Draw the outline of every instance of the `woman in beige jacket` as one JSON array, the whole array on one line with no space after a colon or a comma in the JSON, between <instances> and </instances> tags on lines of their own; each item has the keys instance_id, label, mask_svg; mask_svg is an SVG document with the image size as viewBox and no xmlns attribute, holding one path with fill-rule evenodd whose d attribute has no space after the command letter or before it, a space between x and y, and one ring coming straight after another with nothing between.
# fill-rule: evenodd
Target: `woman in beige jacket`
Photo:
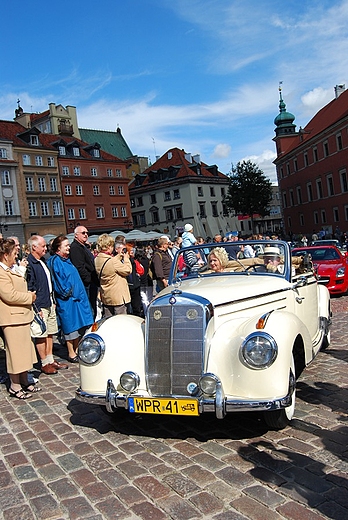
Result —
<instances>
[{"instance_id":1,"label":"woman in beige jacket","mask_svg":"<svg viewBox=\"0 0 348 520\"><path fill-rule=\"evenodd\" d=\"M102 234L98 239L97 244L97 248L99 252L95 259L95 267L99 278L101 298L104 308L104 316L107 317L119 314L127 314L126 307L129 303L131 299L127 280L127 276L131 273L132 268L129 256L122 243L116 243L110 235Z\"/></svg>"},{"instance_id":2,"label":"woman in beige jacket","mask_svg":"<svg viewBox=\"0 0 348 520\"><path fill-rule=\"evenodd\" d=\"M39 391L39 387L28 383L28 371L37 361L35 350L31 338L30 327L33 317L32 304L36 298L35 292L28 291L26 283L23 277L12 269L16 262L17 250L15 241L11 239L0 239L0 326L2 327L5 339L7 371L10 378L9 396L21 399L31 398L31 393Z\"/></svg>"}]
</instances>

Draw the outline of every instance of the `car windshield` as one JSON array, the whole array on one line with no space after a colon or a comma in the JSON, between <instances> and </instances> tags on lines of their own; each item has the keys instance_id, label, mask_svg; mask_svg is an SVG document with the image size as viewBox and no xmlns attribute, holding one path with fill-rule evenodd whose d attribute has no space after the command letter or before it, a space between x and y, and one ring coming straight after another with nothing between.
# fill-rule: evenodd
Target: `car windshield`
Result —
<instances>
[{"instance_id":1,"label":"car windshield","mask_svg":"<svg viewBox=\"0 0 348 520\"><path fill-rule=\"evenodd\" d=\"M323 248L308 249L302 250L302 249L292 253L296 255L296 256L300 256L304 254L310 254L312 258L313 261L318 261L339 260L340 256L338 252L333 248L325 247L321 247Z\"/></svg>"},{"instance_id":2,"label":"car windshield","mask_svg":"<svg viewBox=\"0 0 348 520\"><path fill-rule=\"evenodd\" d=\"M171 274L171 282L177 279L223 275L250 274L255 275L276 275L290 279L292 270L290 263L289 247L286 242L270 241L228 241L225 242L209 244L199 244L179 250L176 255L173 264ZM301 263L302 259L297 259L298 263Z\"/></svg>"}]
</instances>

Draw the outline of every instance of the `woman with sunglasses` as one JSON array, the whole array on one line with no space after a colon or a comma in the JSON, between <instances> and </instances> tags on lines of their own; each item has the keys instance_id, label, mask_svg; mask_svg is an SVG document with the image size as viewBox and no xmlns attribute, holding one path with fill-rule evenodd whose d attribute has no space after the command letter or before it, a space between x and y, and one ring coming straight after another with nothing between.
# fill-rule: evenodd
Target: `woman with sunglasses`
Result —
<instances>
[{"instance_id":1,"label":"woman with sunglasses","mask_svg":"<svg viewBox=\"0 0 348 520\"><path fill-rule=\"evenodd\" d=\"M60 326L65 338L68 350L68 360L72 363L78 363L77 349L80 337L84 334L85 330L93 323L92 309L78 271L69 258L70 245L67 237L63 235L59 235L52 241L52 255L47 263L51 273L53 287L56 303L56 312Z\"/></svg>"}]
</instances>

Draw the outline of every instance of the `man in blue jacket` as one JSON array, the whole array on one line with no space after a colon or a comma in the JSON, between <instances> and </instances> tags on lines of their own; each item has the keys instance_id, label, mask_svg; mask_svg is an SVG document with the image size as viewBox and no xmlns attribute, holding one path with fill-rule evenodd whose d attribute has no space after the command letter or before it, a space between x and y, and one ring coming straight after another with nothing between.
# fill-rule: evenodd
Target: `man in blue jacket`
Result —
<instances>
[{"instance_id":1,"label":"man in blue jacket","mask_svg":"<svg viewBox=\"0 0 348 520\"><path fill-rule=\"evenodd\" d=\"M26 277L29 291L36 291L35 311L39 313L46 325L46 331L43 333L40 327L34 320L31 325L31 334L35 341L36 346L41 362L41 371L48 375L56 374L58 369L68 368L67 364L60 363L54 360L53 353L53 334L57 334L58 330L55 308L52 296L52 289L51 276L46 264L44 257L47 249L46 243L43 237L38 235L34 235L29 239L28 244L30 252L28 256L28 263Z\"/></svg>"}]
</instances>

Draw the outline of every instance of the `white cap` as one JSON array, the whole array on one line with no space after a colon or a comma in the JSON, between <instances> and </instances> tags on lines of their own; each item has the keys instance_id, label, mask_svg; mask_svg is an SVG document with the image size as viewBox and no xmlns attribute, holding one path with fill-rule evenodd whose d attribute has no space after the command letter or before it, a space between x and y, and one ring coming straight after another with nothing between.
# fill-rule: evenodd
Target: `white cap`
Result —
<instances>
[{"instance_id":1,"label":"white cap","mask_svg":"<svg viewBox=\"0 0 348 520\"><path fill-rule=\"evenodd\" d=\"M187 224L184 226L184 230L187 232L191 231L193 230L193 226L191 224Z\"/></svg>"}]
</instances>

